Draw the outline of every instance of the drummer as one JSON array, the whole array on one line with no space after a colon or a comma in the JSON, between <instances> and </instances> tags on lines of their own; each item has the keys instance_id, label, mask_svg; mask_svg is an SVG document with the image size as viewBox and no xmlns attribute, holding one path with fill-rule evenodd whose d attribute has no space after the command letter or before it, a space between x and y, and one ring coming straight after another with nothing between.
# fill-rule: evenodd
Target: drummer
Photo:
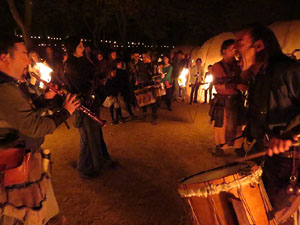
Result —
<instances>
[{"instance_id":1,"label":"drummer","mask_svg":"<svg viewBox=\"0 0 300 225\"><path fill-rule=\"evenodd\" d=\"M236 46L242 58L242 74L245 81L249 81L249 94L248 98L249 106L248 120L246 130L247 139L256 141L249 153L263 151L266 143L268 146L268 155L274 157L269 157L265 160L264 165L263 178L264 184L274 210L275 216L280 224L294 224L294 219L298 221L300 202L298 179L299 161L296 150L300 147L292 147L292 140L296 141L298 139L296 135L300 133L300 112L299 108L300 96L299 88L300 84L300 68L299 63L283 54L281 48L275 35L270 29L258 24L249 25L236 33ZM298 215L291 219L291 217L298 208ZM295 148L293 152L285 152L285 151Z\"/></svg>"},{"instance_id":2,"label":"drummer","mask_svg":"<svg viewBox=\"0 0 300 225\"><path fill-rule=\"evenodd\" d=\"M136 89L140 89L146 87L146 86L150 86L154 84L152 78L152 77L154 73L154 68L151 59L150 53L148 52L144 53L142 55L143 62L140 69L140 72L136 74L135 81L136 79ZM158 124L157 123L157 105L158 104L154 103L147 106L142 107L143 114L142 115L142 119L145 120L146 120L147 114L147 107L150 106L152 111L152 116L151 123L154 125Z\"/></svg>"}]
</instances>

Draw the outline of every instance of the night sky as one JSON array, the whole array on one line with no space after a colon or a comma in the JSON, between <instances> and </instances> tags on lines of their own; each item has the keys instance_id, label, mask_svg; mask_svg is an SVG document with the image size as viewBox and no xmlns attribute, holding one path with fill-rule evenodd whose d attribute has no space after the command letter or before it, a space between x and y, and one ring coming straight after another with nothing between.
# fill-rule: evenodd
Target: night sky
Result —
<instances>
[{"instance_id":1,"label":"night sky","mask_svg":"<svg viewBox=\"0 0 300 225\"><path fill-rule=\"evenodd\" d=\"M32 0L32 17L31 34L35 35L65 37L66 35L75 34L85 37L97 40L103 39L114 40L121 42L130 41L142 41L149 44L190 45L200 45L209 38L219 33L234 30L244 24L258 22L268 25L274 22L285 20L300 19L300 0L294 0L184 0L84 0ZM1 0L0 15L0 26L1 32L12 32L16 29L20 32L9 10L6 0ZM24 4L25 0L14 0L22 17L24 17Z\"/></svg>"}]
</instances>

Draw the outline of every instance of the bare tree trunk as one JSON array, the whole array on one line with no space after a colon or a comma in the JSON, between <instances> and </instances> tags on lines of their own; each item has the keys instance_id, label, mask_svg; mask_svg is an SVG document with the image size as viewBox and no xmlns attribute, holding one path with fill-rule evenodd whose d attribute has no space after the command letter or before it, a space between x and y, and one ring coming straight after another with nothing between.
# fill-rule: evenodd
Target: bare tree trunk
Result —
<instances>
[{"instance_id":1,"label":"bare tree trunk","mask_svg":"<svg viewBox=\"0 0 300 225\"><path fill-rule=\"evenodd\" d=\"M32 0L25 0L25 26L27 30L28 34L31 34L32 17Z\"/></svg>"},{"instance_id":2,"label":"bare tree trunk","mask_svg":"<svg viewBox=\"0 0 300 225\"><path fill-rule=\"evenodd\" d=\"M24 24L15 5L15 4L14 0L7 0L8 2L9 7L12 14L16 22L20 28L22 32L24 41L27 48L28 49L30 49L32 45L30 37L30 35L27 28Z\"/></svg>"},{"instance_id":3,"label":"bare tree trunk","mask_svg":"<svg viewBox=\"0 0 300 225\"><path fill-rule=\"evenodd\" d=\"M117 22L122 43L126 43L127 41L127 19L125 15L123 7L121 5L119 12L117 12L116 17Z\"/></svg>"}]
</instances>

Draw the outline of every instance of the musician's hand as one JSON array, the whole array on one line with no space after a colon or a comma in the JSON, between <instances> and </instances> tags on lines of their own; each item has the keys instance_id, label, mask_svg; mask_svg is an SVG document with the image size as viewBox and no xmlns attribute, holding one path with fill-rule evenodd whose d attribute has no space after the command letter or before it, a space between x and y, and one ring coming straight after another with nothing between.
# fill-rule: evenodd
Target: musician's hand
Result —
<instances>
[{"instance_id":1,"label":"musician's hand","mask_svg":"<svg viewBox=\"0 0 300 225\"><path fill-rule=\"evenodd\" d=\"M162 73L161 76L162 80L165 76L165 74Z\"/></svg>"},{"instance_id":2,"label":"musician's hand","mask_svg":"<svg viewBox=\"0 0 300 225\"><path fill-rule=\"evenodd\" d=\"M292 140L288 139L284 139L274 138L271 139L268 148L268 155L271 156L274 154L279 154L289 150L293 143L293 140L297 142L298 138L297 136L294 136Z\"/></svg>"},{"instance_id":3,"label":"musician's hand","mask_svg":"<svg viewBox=\"0 0 300 225\"><path fill-rule=\"evenodd\" d=\"M44 98L47 99L53 99L57 93L55 92L51 89L50 89L46 91L44 95ZM58 88L56 84L55 86L56 90Z\"/></svg>"},{"instance_id":4,"label":"musician's hand","mask_svg":"<svg viewBox=\"0 0 300 225\"><path fill-rule=\"evenodd\" d=\"M64 108L70 113L71 116L77 107L78 108L80 106L80 102L79 100L75 100L75 99L77 96L75 95L67 94L64 104Z\"/></svg>"}]
</instances>

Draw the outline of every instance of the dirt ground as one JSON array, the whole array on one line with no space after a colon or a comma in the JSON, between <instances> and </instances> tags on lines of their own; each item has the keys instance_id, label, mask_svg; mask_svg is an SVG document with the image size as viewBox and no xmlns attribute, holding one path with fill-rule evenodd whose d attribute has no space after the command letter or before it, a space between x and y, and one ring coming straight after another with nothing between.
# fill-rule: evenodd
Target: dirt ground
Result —
<instances>
[{"instance_id":1,"label":"dirt ground","mask_svg":"<svg viewBox=\"0 0 300 225\"><path fill-rule=\"evenodd\" d=\"M167 111L163 103L158 112L158 124L153 126L150 122L132 121L114 126L110 125L109 113L107 109L102 110L102 119L108 119L108 126L103 129L105 140L112 158L120 163L120 168L105 171L97 178L90 180L81 179L74 167L79 151L79 133L72 125L70 131L63 125L56 130L53 135L48 135L43 147L52 149L53 168L52 179L54 188L61 212L67 219L69 225L188 225L192 224L187 204L177 192L178 180L192 174L225 164L223 158L213 158L210 152L214 150L213 131L213 126L209 124L208 110L209 106L205 104L174 103L172 112ZM151 113L148 108L149 120ZM69 121L70 126L73 121Z\"/></svg>"}]
</instances>

